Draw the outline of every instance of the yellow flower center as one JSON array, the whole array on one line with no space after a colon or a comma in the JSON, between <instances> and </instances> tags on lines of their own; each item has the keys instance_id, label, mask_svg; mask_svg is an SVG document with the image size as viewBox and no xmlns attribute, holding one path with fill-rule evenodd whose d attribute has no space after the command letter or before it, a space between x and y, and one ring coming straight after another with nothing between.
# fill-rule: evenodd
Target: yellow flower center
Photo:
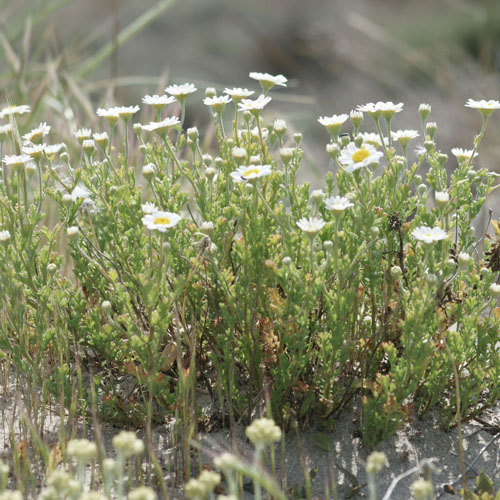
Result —
<instances>
[{"instance_id":1,"label":"yellow flower center","mask_svg":"<svg viewBox=\"0 0 500 500\"><path fill-rule=\"evenodd\" d=\"M251 175L252 174L257 174L259 173L259 169L255 168L251 168L251 169L246 170L243 175L243 177L247 177Z\"/></svg>"},{"instance_id":2,"label":"yellow flower center","mask_svg":"<svg viewBox=\"0 0 500 500\"><path fill-rule=\"evenodd\" d=\"M370 152L366 149L362 148L358 150L352 155L352 160L356 163L362 162L364 160L368 157L370 156Z\"/></svg>"},{"instance_id":3,"label":"yellow flower center","mask_svg":"<svg viewBox=\"0 0 500 500\"><path fill-rule=\"evenodd\" d=\"M158 217L154 219L154 224L159 225L167 225L171 223L170 219L166 217Z\"/></svg>"}]
</instances>

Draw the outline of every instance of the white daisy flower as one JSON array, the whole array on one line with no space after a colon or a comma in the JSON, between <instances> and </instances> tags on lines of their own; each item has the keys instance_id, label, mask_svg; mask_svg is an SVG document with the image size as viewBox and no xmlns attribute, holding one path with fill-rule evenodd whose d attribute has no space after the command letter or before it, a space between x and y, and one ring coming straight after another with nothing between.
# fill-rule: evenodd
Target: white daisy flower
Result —
<instances>
[{"instance_id":1,"label":"white daisy flower","mask_svg":"<svg viewBox=\"0 0 500 500\"><path fill-rule=\"evenodd\" d=\"M175 226L181 220L181 216L177 214L169 212L160 211L155 209L151 214L146 214L142 219L143 224L150 230L157 230L163 233L167 229Z\"/></svg>"},{"instance_id":2,"label":"white daisy flower","mask_svg":"<svg viewBox=\"0 0 500 500\"><path fill-rule=\"evenodd\" d=\"M431 228L427 226L419 226L412 232L412 236L416 239L423 242L427 244L431 244L444 239L448 238L448 234L441 228L436 226L436 227Z\"/></svg>"},{"instance_id":3,"label":"white daisy flower","mask_svg":"<svg viewBox=\"0 0 500 500\"><path fill-rule=\"evenodd\" d=\"M45 144L29 144L31 145L27 145L23 146L22 151L24 154L28 155L33 159L40 159L43 154L45 150Z\"/></svg>"},{"instance_id":4,"label":"white daisy flower","mask_svg":"<svg viewBox=\"0 0 500 500\"><path fill-rule=\"evenodd\" d=\"M4 230L0 231L0 243L6 243L10 240L11 236L9 231L7 230Z\"/></svg>"},{"instance_id":5,"label":"white daisy flower","mask_svg":"<svg viewBox=\"0 0 500 500\"><path fill-rule=\"evenodd\" d=\"M467 103L464 105L467 107L473 108L478 110L484 116L488 116L495 110L500 109L500 102L496 100L482 100L476 101L472 99L468 99Z\"/></svg>"},{"instance_id":6,"label":"white daisy flower","mask_svg":"<svg viewBox=\"0 0 500 500\"><path fill-rule=\"evenodd\" d=\"M51 127L44 122L36 128L32 130L23 136L25 143L40 144L45 136L50 132Z\"/></svg>"},{"instance_id":7,"label":"white daisy flower","mask_svg":"<svg viewBox=\"0 0 500 500\"><path fill-rule=\"evenodd\" d=\"M186 99L188 95L197 91L197 89L194 84L190 83L186 83L181 85L174 84L169 86L165 88L165 92L166 92L181 101Z\"/></svg>"},{"instance_id":8,"label":"white daisy flower","mask_svg":"<svg viewBox=\"0 0 500 500\"><path fill-rule=\"evenodd\" d=\"M333 115L329 117L319 117L318 122L322 125L326 127L330 134L337 134L340 129L341 129L342 125L349 117L347 114L343 114L339 115Z\"/></svg>"},{"instance_id":9,"label":"white daisy flower","mask_svg":"<svg viewBox=\"0 0 500 500\"><path fill-rule=\"evenodd\" d=\"M2 162L6 165L8 165L14 168L18 168L23 167L25 166L27 162L31 161L31 157L29 155L25 154L20 154L22 155L6 155L2 160Z\"/></svg>"},{"instance_id":10,"label":"white daisy flower","mask_svg":"<svg viewBox=\"0 0 500 500\"><path fill-rule=\"evenodd\" d=\"M457 159L459 163L465 162L470 160L474 153L474 157L478 156L478 153L473 151L474 150L467 150L460 148L452 148L451 152Z\"/></svg>"},{"instance_id":11,"label":"white daisy flower","mask_svg":"<svg viewBox=\"0 0 500 500\"><path fill-rule=\"evenodd\" d=\"M165 133L167 131L172 127L181 123L178 117L168 117L163 120L159 122L151 122L146 125L142 125L142 129L149 131L153 131L159 134Z\"/></svg>"},{"instance_id":12,"label":"white daisy flower","mask_svg":"<svg viewBox=\"0 0 500 500\"><path fill-rule=\"evenodd\" d=\"M8 123L4 125L0 125L0 140L3 140L4 136L5 137L12 132L12 125L9 123Z\"/></svg>"},{"instance_id":13,"label":"white daisy flower","mask_svg":"<svg viewBox=\"0 0 500 500\"><path fill-rule=\"evenodd\" d=\"M230 89L225 87L224 92L224 93L228 95L232 98L234 102L240 102L241 100L242 99L247 98L254 94L254 91L244 88L234 88Z\"/></svg>"},{"instance_id":14,"label":"white daisy flower","mask_svg":"<svg viewBox=\"0 0 500 500\"><path fill-rule=\"evenodd\" d=\"M302 218L297 222L297 226L309 236L314 236L325 226L325 222L321 218L315 217L308 218Z\"/></svg>"},{"instance_id":15,"label":"white daisy flower","mask_svg":"<svg viewBox=\"0 0 500 500\"><path fill-rule=\"evenodd\" d=\"M100 148L104 150L107 146L109 142L109 137L106 131L102 133L95 133L93 134L93 138L95 142Z\"/></svg>"},{"instance_id":16,"label":"white daisy flower","mask_svg":"<svg viewBox=\"0 0 500 500\"><path fill-rule=\"evenodd\" d=\"M382 147L382 142L379 133L367 132L362 133L360 132L357 137L361 137L363 141L364 144L369 144L375 147ZM389 138L385 137L384 138L385 145L388 145L388 139Z\"/></svg>"},{"instance_id":17,"label":"white daisy flower","mask_svg":"<svg viewBox=\"0 0 500 500\"><path fill-rule=\"evenodd\" d=\"M220 113L231 100L231 99L228 95L224 95L224 96L205 97L203 101L204 104L211 107L216 113Z\"/></svg>"},{"instance_id":18,"label":"white daisy flower","mask_svg":"<svg viewBox=\"0 0 500 500\"><path fill-rule=\"evenodd\" d=\"M250 72L249 77L253 79L258 80L262 88L265 92L271 89L276 85L278 85L286 87L287 78L280 74L275 76L271 75L267 73L254 72Z\"/></svg>"},{"instance_id":19,"label":"white daisy flower","mask_svg":"<svg viewBox=\"0 0 500 500\"><path fill-rule=\"evenodd\" d=\"M395 104L391 101L387 102L382 102L380 101L376 103L368 103L357 107L357 111L365 112L373 118L377 118L383 115L384 117L388 118L392 117L395 113L402 111L404 104L402 103Z\"/></svg>"},{"instance_id":20,"label":"white daisy flower","mask_svg":"<svg viewBox=\"0 0 500 500\"><path fill-rule=\"evenodd\" d=\"M80 144L85 140L87 140L91 138L92 133L91 129L82 128L77 130L74 134Z\"/></svg>"},{"instance_id":21,"label":"white daisy flower","mask_svg":"<svg viewBox=\"0 0 500 500\"><path fill-rule=\"evenodd\" d=\"M141 207L142 212L146 215L151 214L155 211L157 211L157 209L154 203L150 202L147 202L141 205Z\"/></svg>"},{"instance_id":22,"label":"white daisy flower","mask_svg":"<svg viewBox=\"0 0 500 500\"><path fill-rule=\"evenodd\" d=\"M115 125L120 117L117 107L112 107L110 108L98 108L96 112L97 115L105 119L111 126Z\"/></svg>"},{"instance_id":23,"label":"white daisy flower","mask_svg":"<svg viewBox=\"0 0 500 500\"><path fill-rule=\"evenodd\" d=\"M151 96L147 95L143 97L142 101L144 104L151 105L154 109L158 111L162 111L166 105L173 103L176 100L174 96L164 95L160 96L155 94Z\"/></svg>"},{"instance_id":24,"label":"white daisy flower","mask_svg":"<svg viewBox=\"0 0 500 500\"><path fill-rule=\"evenodd\" d=\"M238 106L241 111L249 111L254 112L262 110L268 103L272 100L271 97L267 96L261 94L258 98L254 100L248 99L242 99L242 101L238 103Z\"/></svg>"},{"instance_id":25,"label":"white daisy flower","mask_svg":"<svg viewBox=\"0 0 500 500\"><path fill-rule=\"evenodd\" d=\"M48 156L52 156L59 153L61 150L66 148L66 145L63 143L56 143L58 144L46 145L45 146L45 154Z\"/></svg>"},{"instance_id":26,"label":"white daisy flower","mask_svg":"<svg viewBox=\"0 0 500 500\"><path fill-rule=\"evenodd\" d=\"M15 116L20 115L31 112L31 109L29 105L12 105L5 107L0 111L0 117Z\"/></svg>"},{"instance_id":27,"label":"white daisy flower","mask_svg":"<svg viewBox=\"0 0 500 500\"><path fill-rule=\"evenodd\" d=\"M140 108L137 104L133 106L120 106L113 108L120 117L121 118L125 120L129 120L132 116L134 114L140 110Z\"/></svg>"},{"instance_id":28,"label":"white daisy flower","mask_svg":"<svg viewBox=\"0 0 500 500\"><path fill-rule=\"evenodd\" d=\"M342 150L339 158L339 162L346 167L346 172L351 173L361 168L366 167L372 164L378 164L380 159L383 155L383 153L377 151L371 144L363 144L359 149L354 143L350 143L347 147Z\"/></svg>"},{"instance_id":29,"label":"white daisy flower","mask_svg":"<svg viewBox=\"0 0 500 500\"><path fill-rule=\"evenodd\" d=\"M412 139L419 137L419 135L418 131L414 130L400 130L392 132L391 131L391 136L393 140L396 140L404 147L408 146Z\"/></svg>"},{"instance_id":30,"label":"white daisy flower","mask_svg":"<svg viewBox=\"0 0 500 500\"><path fill-rule=\"evenodd\" d=\"M75 202L79 199L84 199L88 198L91 194L91 193L86 187L81 185L77 185L73 190L71 193L71 197L74 202Z\"/></svg>"},{"instance_id":31,"label":"white daisy flower","mask_svg":"<svg viewBox=\"0 0 500 500\"><path fill-rule=\"evenodd\" d=\"M242 166L237 169L230 174L234 182L238 183L243 182L252 181L258 178L270 175L272 172L271 165L250 165L248 166Z\"/></svg>"},{"instance_id":32,"label":"white daisy flower","mask_svg":"<svg viewBox=\"0 0 500 500\"><path fill-rule=\"evenodd\" d=\"M337 214L342 212L348 208L354 206L354 205L348 198L344 197L336 196L325 199L325 208Z\"/></svg>"}]
</instances>

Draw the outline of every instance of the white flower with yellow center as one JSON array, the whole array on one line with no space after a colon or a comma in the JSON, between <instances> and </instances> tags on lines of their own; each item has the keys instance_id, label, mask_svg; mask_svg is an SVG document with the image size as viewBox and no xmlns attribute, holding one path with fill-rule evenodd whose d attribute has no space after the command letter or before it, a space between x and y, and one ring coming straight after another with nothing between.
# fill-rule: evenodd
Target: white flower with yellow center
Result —
<instances>
[{"instance_id":1,"label":"white flower with yellow center","mask_svg":"<svg viewBox=\"0 0 500 500\"><path fill-rule=\"evenodd\" d=\"M473 108L478 110L482 115L486 117L490 115L494 111L500 108L500 102L496 100L482 100L476 101L472 99L468 99L467 103L464 105L467 107Z\"/></svg>"},{"instance_id":2,"label":"white flower with yellow center","mask_svg":"<svg viewBox=\"0 0 500 500\"><path fill-rule=\"evenodd\" d=\"M84 140L87 140L91 138L92 133L91 129L82 128L77 130L74 134L80 144L82 144Z\"/></svg>"},{"instance_id":3,"label":"white flower with yellow center","mask_svg":"<svg viewBox=\"0 0 500 500\"><path fill-rule=\"evenodd\" d=\"M260 95L257 99L253 100L249 99L244 99L240 102L238 104L240 111L244 111L257 112L261 110L272 100L270 96Z\"/></svg>"},{"instance_id":4,"label":"white flower with yellow center","mask_svg":"<svg viewBox=\"0 0 500 500\"><path fill-rule=\"evenodd\" d=\"M348 208L354 206L354 205L348 198L344 197L336 196L325 199L325 208L337 214L341 213Z\"/></svg>"},{"instance_id":5,"label":"white flower with yellow center","mask_svg":"<svg viewBox=\"0 0 500 500\"><path fill-rule=\"evenodd\" d=\"M381 116L383 116L387 119L392 117L396 113L402 111L404 104L402 103L395 104L391 101L387 102L382 102L380 101L376 103L368 103L357 107L357 111L365 112L373 118L377 119Z\"/></svg>"},{"instance_id":6,"label":"white flower with yellow center","mask_svg":"<svg viewBox=\"0 0 500 500\"><path fill-rule=\"evenodd\" d=\"M110 108L98 108L96 112L97 115L105 119L111 126L115 125L118 121L120 117L120 116L116 107L112 107Z\"/></svg>"},{"instance_id":7,"label":"white flower with yellow center","mask_svg":"<svg viewBox=\"0 0 500 500\"><path fill-rule=\"evenodd\" d=\"M28 155L33 159L40 159L43 154L45 150L45 145L43 144L30 144L32 145L27 145L23 146L22 151L24 154Z\"/></svg>"},{"instance_id":8,"label":"white flower with yellow center","mask_svg":"<svg viewBox=\"0 0 500 500\"><path fill-rule=\"evenodd\" d=\"M39 124L39 126L23 136L25 143L40 144L45 136L50 132L51 127L44 122Z\"/></svg>"},{"instance_id":9,"label":"white flower with yellow center","mask_svg":"<svg viewBox=\"0 0 500 500\"><path fill-rule=\"evenodd\" d=\"M21 115L26 113L30 113L31 109L29 105L13 105L5 107L0 111L0 117L4 117Z\"/></svg>"},{"instance_id":10,"label":"white flower with yellow center","mask_svg":"<svg viewBox=\"0 0 500 500\"><path fill-rule=\"evenodd\" d=\"M456 156L458 162L460 163L471 160L472 155L474 155L474 157L478 156L478 153L473 151L474 150L467 150L460 148L453 148L451 151L454 156Z\"/></svg>"},{"instance_id":11,"label":"white flower with yellow center","mask_svg":"<svg viewBox=\"0 0 500 500\"><path fill-rule=\"evenodd\" d=\"M114 108L110 108L113 110L117 113L119 117L125 120L130 120L133 114L134 114L140 110L140 106L134 105L136 106L119 106Z\"/></svg>"},{"instance_id":12,"label":"white flower with yellow center","mask_svg":"<svg viewBox=\"0 0 500 500\"><path fill-rule=\"evenodd\" d=\"M333 115L329 117L324 116L318 118L318 122L325 127L331 135L336 135L340 130L343 124L349 117L347 114L342 114L340 115Z\"/></svg>"},{"instance_id":13,"label":"white flower with yellow center","mask_svg":"<svg viewBox=\"0 0 500 500\"><path fill-rule=\"evenodd\" d=\"M354 143L350 143L347 147L343 149L339 157L339 162L345 167L347 172L351 173L361 168L366 167L372 164L378 164L380 159L383 155L383 153L377 151L371 144L364 144L358 148Z\"/></svg>"},{"instance_id":14,"label":"white flower with yellow center","mask_svg":"<svg viewBox=\"0 0 500 500\"><path fill-rule=\"evenodd\" d=\"M224 93L230 96L235 103L239 102L243 99L252 96L255 92L246 88L234 88L230 89L225 87L224 92Z\"/></svg>"},{"instance_id":15,"label":"white flower with yellow center","mask_svg":"<svg viewBox=\"0 0 500 500\"><path fill-rule=\"evenodd\" d=\"M151 122L147 125L143 125L142 128L147 131L153 131L159 134L162 134L166 132L171 128L181 123L178 117L169 117L159 122Z\"/></svg>"},{"instance_id":16,"label":"white flower with yellow center","mask_svg":"<svg viewBox=\"0 0 500 500\"><path fill-rule=\"evenodd\" d=\"M270 175L272 172L271 165L250 165L248 166L240 166L236 171L231 172L231 176L234 182L238 183L243 182L253 181L259 178Z\"/></svg>"},{"instance_id":17,"label":"white flower with yellow center","mask_svg":"<svg viewBox=\"0 0 500 500\"><path fill-rule=\"evenodd\" d=\"M325 226L325 222L321 218L317 217L311 217L309 218L302 218L297 222L297 226L304 232L309 236L314 236Z\"/></svg>"},{"instance_id":18,"label":"white flower with yellow center","mask_svg":"<svg viewBox=\"0 0 500 500\"><path fill-rule=\"evenodd\" d=\"M275 76L269 74L269 73L249 72L249 77L253 79L258 80L264 92L266 92L273 88L276 85L282 86L286 87L287 78L280 74Z\"/></svg>"},{"instance_id":19,"label":"white flower with yellow center","mask_svg":"<svg viewBox=\"0 0 500 500\"><path fill-rule=\"evenodd\" d=\"M232 99L227 95L222 96L218 96L208 97L204 98L203 103L208 106L212 108L214 112L218 113L222 112L225 107Z\"/></svg>"},{"instance_id":20,"label":"white flower with yellow center","mask_svg":"<svg viewBox=\"0 0 500 500\"><path fill-rule=\"evenodd\" d=\"M362 133L359 133L357 137L361 137L364 144L369 144L377 148L382 147L382 142L379 134L378 133L370 132L366 132ZM387 146L388 144L388 138L384 136L384 141Z\"/></svg>"},{"instance_id":21,"label":"white flower with yellow center","mask_svg":"<svg viewBox=\"0 0 500 500\"><path fill-rule=\"evenodd\" d=\"M448 238L448 234L441 228L437 226L432 228L425 226L419 226L412 232L412 236L416 239L426 244L431 244L444 239Z\"/></svg>"},{"instance_id":22,"label":"white flower with yellow center","mask_svg":"<svg viewBox=\"0 0 500 500\"><path fill-rule=\"evenodd\" d=\"M185 100L189 94L193 93L197 91L197 89L194 84L190 83L186 83L181 85L174 84L169 86L165 88L165 92L166 92L181 101Z\"/></svg>"},{"instance_id":23,"label":"white flower with yellow center","mask_svg":"<svg viewBox=\"0 0 500 500\"><path fill-rule=\"evenodd\" d=\"M26 154L21 154L23 155L10 155L12 156L6 155L2 160L2 162L6 165L10 166L14 168L20 168L25 166L25 164L31 160L30 156Z\"/></svg>"},{"instance_id":24,"label":"white flower with yellow center","mask_svg":"<svg viewBox=\"0 0 500 500\"><path fill-rule=\"evenodd\" d=\"M419 137L419 135L418 131L414 130L400 130L392 132L391 131L392 140L396 140L400 143L402 147L407 147L410 142L414 139L418 137Z\"/></svg>"},{"instance_id":25,"label":"white flower with yellow center","mask_svg":"<svg viewBox=\"0 0 500 500\"><path fill-rule=\"evenodd\" d=\"M144 96L142 100L143 103L152 106L154 110L158 111L162 111L165 107L167 105L172 103L176 100L174 96L164 95L160 96L155 94L151 96L149 95Z\"/></svg>"},{"instance_id":26,"label":"white flower with yellow center","mask_svg":"<svg viewBox=\"0 0 500 500\"><path fill-rule=\"evenodd\" d=\"M155 210L150 214L146 214L142 219L143 224L150 230L157 230L165 233L166 229L174 227L181 220L181 216L177 214L169 212Z\"/></svg>"}]
</instances>

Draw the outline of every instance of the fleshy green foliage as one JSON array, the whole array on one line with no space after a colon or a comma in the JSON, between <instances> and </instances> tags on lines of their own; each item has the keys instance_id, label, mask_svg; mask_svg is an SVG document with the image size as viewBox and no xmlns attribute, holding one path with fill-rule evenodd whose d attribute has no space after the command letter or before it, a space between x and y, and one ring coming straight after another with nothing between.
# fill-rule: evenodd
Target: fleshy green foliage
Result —
<instances>
[{"instance_id":1,"label":"fleshy green foliage","mask_svg":"<svg viewBox=\"0 0 500 500\"><path fill-rule=\"evenodd\" d=\"M109 130L111 147L84 142L80 154L43 155L35 161L35 173L25 166L5 165L0 208L1 228L12 236L2 244L3 259L0 263L2 310L0 329L3 356L35 386L39 383L84 414L90 404L105 417L139 426L173 414L179 416L185 440L196 431L196 387L207 387L231 419L250 416L268 398L272 414L286 425L292 411L300 420L336 417L354 398L361 397L364 411L363 438L372 445L387 437L409 419L415 406L420 414L439 403L445 426L457 421L454 364L460 379L461 418L469 418L495 402L500 394L500 362L496 349L499 323L495 286L500 268L498 235L485 241L486 255L478 255L478 243L470 227L492 185L492 173L474 169L470 159L462 159L450 175L445 166L447 160L429 136L413 162L396 140L378 147L382 160L350 172L341 161L350 140L361 156L368 154L360 137L331 135L331 168L321 194L295 182L303 154L299 139L277 133L255 112L235 113L233 126L224 131L221 114L214 113L216 141L204 151L197 133L186 134L180 124L156 133L135 127L134 141L129 118L121 118L127 140L114 125ZM154 203L156 210L182 215L181 221L161 232L143 225L147 202ZM414 231L422 226L444 230L444 238L425 244ZM354 205L335 211L322 198L344 196ZM3 154L13 154L20 145L10 134L2 141ZM231 175L240 165L248 170L240 183ZM253 179L249 178L266 164L272 173ZM309 234L298 225L320 225ZM374 120L382 143L384 136L378 118ZM476 152L488 118L473 145ZM121 386L130 381L127 393Z\"/></svg>"}]
</instances>

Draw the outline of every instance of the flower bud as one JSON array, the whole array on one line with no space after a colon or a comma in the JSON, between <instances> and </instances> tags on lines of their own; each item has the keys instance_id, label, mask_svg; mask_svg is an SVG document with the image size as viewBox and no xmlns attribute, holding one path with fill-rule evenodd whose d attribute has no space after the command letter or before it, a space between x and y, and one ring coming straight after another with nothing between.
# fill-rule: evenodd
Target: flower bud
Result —
<instances>
[{"instance_id":1,"label":"flower bud","mask_svg":"<svg viewBox=\"0 0 500 500\"><path fill-rule=\"evenodd\" d=\"M245 184L244 188L247 194L249 194L253 193L254 188L252 184L248 182L248 183Z\"/></svg>"},{"instance_id":2,"label":"flower bud","mask_svg":"<svg viewBox=\"0 0 500 500\"><path fill-rule=\"evenodd\" d=\"M358 135L358 136L355 137L354 142L354 143L357 148L361 148L363 144L363 137Z\"/></svg>"},{"instance_id":3,"label":"flower bud","mask_svg":"<svg viewBox=\"0 0 500 500\"><path fill-rule=\"evenodd\" d=\"M97 445L93 442L86 439L75 439L69 441L67 447L67 453L70 457L74 457L78 463L85 464L89 462L96 456L97 452Z\"/></svg>"},{"instance_id":4,"label":"flower bud","mask_svg":"<svg viewBox=\"0 0 500 500\"><path fill-rule=\"evenodd\" d=\"M500 295L500 285L498 284L492 284L489 288L491 295L496 298L497 297Z\"/></svg>"},{"instance_id":5,"label":"flower bud","mask_svg":"<svg viewBox=\"0 0 500 500\"><path fill-rule=\"evenodd\" d=\"M334 159L338 157L340 153L340 150L337 144L335 143L328 143L326 147L326 151L331 158Z\"/></svg>"},{"instance_id":6,"label":"flower bud","mask_svg":"<svg viewBox=\"0 0 500 500\"><path fill-rule=\"evenodd\" d=\"M468 266L469 263L471 259L471 255L465 252L460 252L458 255L458 260L460 267L464 267Z\"/></svg>"},{"instance_id":7,"label":"flower bud","mask_svg":"<svg viewBox=\"0 0 500 500\"><path fill-rule=\"evenodd\" d=\"M109 315L112 309L112 305L110 301L106 300L104 300L101 304L101 308L103 312L104 313Z\"/></svg>"},{"instance_id":8,"label":"flower bud","mask_svg":"<svg viewBox=\"0 0 500 500\"><path fill-rule=\"evenodd\" d=\"M269 445L279 441L281 438L281 429L275 424L274 420L263 417L253 421L251 425L246 428L245 433L248 438L256 447Z\"/></svg>"},{"instance_id":9,"label":"flower bud","mask_svg":"<svg viewBox=\"0 0 500 500\"><path fill-rule=\"evenodd\" d=\"M155 165L152 163L150 163L142 167L142 173L145 178L148 179L152 178L155 174Z\"/></svg>"},{"instance_id":10,"label":"flower bud","mask_svg":"<svg viewBox=\"0 0 500 500\"><path fill-rule=\"evenodd\" d=\"M323 245L326 252L330 253L333 251L334 247L334 245L332 241L331 240L328 240L324 241Z\"/></svg>"},{"instance_id":11,"label":"flower bud","mask_svg":"<svg viewBox=\"0 0 500 500\"><path fill-rule=\"evenodd\" d=\"M380 232L379 228L376 226L372 226L370 229L370 234L372 238L377 238L379 236Z\"/></svg>"},{"instance_id":12,"label":"flower bud","mask_svg":"<svg viewBox=\"0 0 500 500\"><path fill-rule=\"evenodd\" d=\"M396 265L391 267L391 277L395 280L396 280L400 279L403 273L402 274L402 269L398 266Z\"/></svg>"},{"instance_id":13,"label":"flower bud","mask_svg":"<svg viewBox=\"0 0 500 500\"><path fill-rule=\"evenodd\" d=\"M303 137L301 133L294 133L293 135L293 139L297 145L302 141L302 137Z\"/></svg>"},{"instance_id":14,"label":"flower bud","mask_svg":"<svg viewBox=\"0 0 500 500\"><path fill-rule=\"evenodd\" d=\"M343 134L340 136L340 140L343 147L347 147L347 146L351 141L350 135L348 134Z\"/></svg>"},{"instance_id":15,"label":"flower bud","mask_svg":"<svg viewBox=\"0 0 500 500\"><path fill-rule=\"evenodd\" d=\"M205 90L205 97L212 97L216 96L216 89L213 87L207 87Z\"/></svg>"},{"instance_id":16,"label":"flower bud","mask_svg":"<svg viewBox=\"0 0 500 500\"><path fill-rule=\"evenodd\" d=\"M87 139L82 142L82 148L84 152L87 156L92 156L96 149L95 142L95 141L91 139Z\"/></svg>"},{"instance_id":17,"label":"flower bud","mask_svg":"<svg viewBox=\"0 0 500 500\"><path fill-rule=\"evenodd\" d=\"M353 110L350 113L350 121L354 128L356 129L360 127L363 122L363 114L361 111Z\"/></svg>"},{"instance_id":18,"label":"flower bud","mask_svg":"<svg viewBox=\"0 0 500 500\"><path fill-rule=\"evenodd\" d=\"M112 442L117 454L122 456L123 458L127 458L131 456L141 454L144 450L144 445L143 441L137 438L134 432L128 431L121 431L118 435L114 436Z\"/></svg>"},{"instance_id":19,"label":"flower bud","mask_svg":"<svg viewBox=\"0 0 500 500\"><path fill-rule=\"evenodd\" d=\"M424 183L418 185L417 190L419 195L422 196L427 192L427 187Z\"/></svg>"},{"instance_id":20,"label":"flower bud","mask_svg":"<svg viewBox=\"0 0 500 500\"><path fill-rule=\"evenodd\" d=\"M382 452L373 451L368 457L366 465L366 469L367 473L371 475L379 473L384 466L389 466L386 454Z\"/></svg>"},{"instance_id":21,"label":"flower bud","mask_svg":"<svg viewBox=\"0 0 500 500\"><path fill-rule=\"evenodd\" d=\"M285 134L286 130L286 123L284 120L280 119L276 119L273 124L273 129L277 136L280 138Z\"/></svg>"},{"instance_id":22,"label":"flower bud","mask_svg":"<svg viewBox=\"0 0 500 500\"><path fill-rule=\"evenodd\" d=\"M437 126L435 122L430 122L426 124L426 133L432 141L434 138L437 130Z\"/></svg>"},{"instance_id":23,"label":"flower bud","mask_svg":"<svg viewBox=\"0 0 500 500\"><path fill-rule=\"evenodd\" d=\"M50 275L54 275L58 268L58 266L54 263L49 263L47 267L47 271L49 274Z\"/></svg>"},{"instance_id":24,"label":"flower bud","mask_svg":"<svg viewBox=\"0 0 500 500\"><path fill-rule=\"evenodd\" d=\"M210 167L213 161L213 157L209 154L204 154L202 157L203 163L204 163L206 167Z\"/></svg>"},{"instance_id":25,"label":"flower bud","mask_svg":"<svg viewBox=\"0 0 500 500\"><path fill-rule=\"evenodd\" d=\"M187 129L187 134L188 138L195 142L198 140L199 136L199 132L197 128L198 127L192 127Z\"/></svg>"},{"instance_id":26,"label":"flower bud","mask_svg":"<svg viewBox=\"0 0 500 500\"><path fill-rule=\"evenodd\" d=\"M288 256L284 256L282 260L282 264L287 267L290 267L292 264L292 259Z\"/></svg>"},{"instance_id":27,"label":"flower bud","mask_svg":"<svg viewBox=\"0 0 500 500\"><path fill-rule=\"evenodd\" d=\"M220 157L216 157L214 160L214 164L216 168L220 170L223 167L224 163L223 159Z\"/></svg>"},{"instance_id":28,"label":"flower bud","mask_svg":"<svg viewBox=\"0 0 500 500\"><path fill-rule=\"evenodd\" d=\"M430 115L431 111L431 105L422 103L419 107L418 110L418 112L422 120L424 120Z\"/></svg>"},{"instance_id":29,"label":"flower bud","mask_svg":"<svg viewBox=\"0 0 500 500\"><path fill-rule=\"evenodd\" d=\"M214 231L214 223L211 221L203 221L201 225L200 231L205 234L211 237Z\"/></svg>"},{"instance_id":30,"label":"flower bud","mask_svg":"<svg viewBox=\"0 0 500 500\"><path fill-rule=\"evenodd\" d=\"M441 210L445 208L449 201L449 196L448 192L436 192L435 195L435 199L437 207Z\"/></svg>"},{"instance_id":31,"label":"flower bud","mask_svg":"<svg viewBox=\"0 0 500 500\"><path fill-rule=\"evenodd\" d=\"M210 167L205 170L205 175L210 181L213 180L213 179L217 173L216 169L214 167Z\"/></svg>"},{"instance_id":32,"label":"flower bud","mask_svg":"<svg viewBox=\"0 0 500 500\"><path fill-rule=\"evenodd\" d=\"M424 142L424 147L428 153L432 152L434 150L435 146L435 142L432 140L427 140L425 141Z\"/></svg>"},{"instance_id":33,"label":"flower bud","mask_svg":"<svg viewBox=\"0 0 500 500\"><path fill-rule=\"evenodd\" d=\"M325 196L324 192L320 189L317 190L313 190L311 194L310 200L313 205L317 206L323 202Z\"/></svg>"},{"instance_id":34,"label":"flower bud","mask_svg":"<svg viewBox=\"0 0 500 500\"><path fill-rule=\"evenodd\" d=\"M280 158L283 163L288 163L292 159L294 151L292 148L282 148L280 151Z\"/></svg>"}]
</instances>

